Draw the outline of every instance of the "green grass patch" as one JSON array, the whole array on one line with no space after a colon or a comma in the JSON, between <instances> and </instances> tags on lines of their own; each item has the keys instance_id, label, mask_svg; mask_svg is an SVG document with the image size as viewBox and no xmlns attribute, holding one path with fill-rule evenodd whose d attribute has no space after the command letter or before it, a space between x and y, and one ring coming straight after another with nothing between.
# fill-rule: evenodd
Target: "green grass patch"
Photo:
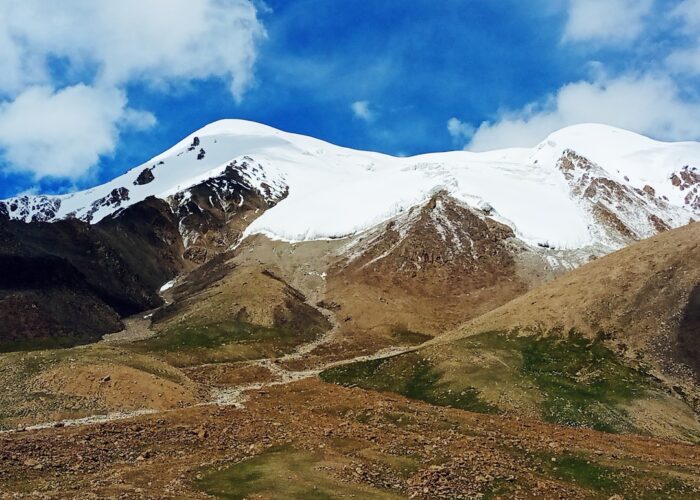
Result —
<instances>
[{"instance_id":1,"label":"green grass patch","mask_svg":"<svg viewBox=\"0 0 700 500\"><path fill-rule=\"evenodd\" d=\"M12 341L6 340L0 340L0 353L20 352L71 348L77 346L97 342L101 336L87 338L64 336L58 336L56 337L43 337L31 339L25 339Z\"/></svg>"},{"instance_id":2,"label":"green grass patch","mask_svg":"<svg viewBox=\"0 0 700 500\"><path fill-rule=\"evenodd\" d=\"M606 347L602 339L588 339L574 332L551 335L518 335L511 333L494 332L461 339L448 345L434 346L388 358L349 364L321 372L321 378L327 382L397 393L434 404L454 407L477 412L492 413L500 411L495 401L515 400L537 412L547 421L563 425L586 427L608 432L637 432L625 409L634 400L661 394L658 384L644 372L628 366L613 352Z\"/></svg>"},{"instance_id":3,"label":"green grass patch","mask_svg":"<svg viewBox=\"0 0 700 500\"><path fill-rule=\"evenodd\" d=\"M584 488L598 492L604 492L613 493L621 491L624 485L623 478L620 471L613 468L607 467L589 460L584 457L572 454L566 454L555 457L557 462L552 462L551 458L546 461L547 473L550 477L567 482L576 484Z\"/></svg>"},{"instance_id":4,"label":"green grass patch","mask_svg":"<svg viewBox=\"0 0 700 500\"><path fill-rule=\"evenodd\" d=\"M320 500L348 497L368 499L387 499L400 498L390 492L362 485L358 485L341 481L324 468L337 466L341 464L319 454L300 452L288 447L283 447L268 450L257 456L222 468L212 468L203 472L195 484L198 489L217 498L234 499L255 498L253 497Z\"/></svg>"},{"instance_id":5,"label":"green grass patch","mask_svg":"<svg viewBox=\"0 0 700 500\"><path fill-rule=\"evenodd\" d=\"M233 343L246 343L275 341L284 344L291 344L298 343L300 335L296 332L290 329L279 327L271 328L235 320L230 320L217 323L199 326L185 325L178 325L154 337L135 343L152 351L175 351L190 348L214 348Z\"/></svg>"},{"instance_id":6,"label":"green grass patch","mask_svg":"<svg viewBox=\"0 0 700 500\"><path fill-rule=\"evenodd\" d=\"M666 478L660 486L653 490L649 489L640 497L646 500L686 499L695 498L698 496L697 490L691 486L676 478Z\"/></svg>"},{"instance_id":7,"label":"green grass patch","mask_svg":"<svg viewBox=\"0 0 700 500\"><path fill-rule=\"evenodd\" d=\"M551 422L565 425L584 426L607 432L619 432L632 430L627 414L621 407L632 400L646 396L653 385L651 379L646 374L624 365L614 353L604 346L600 339L591 341L574 332L570 332L564 339L548 336L535 338L519 337L517 343L523 358L522 373L534 382L545 397L542 410L544 419Z\"/></svg>"},{"instance_id":8,"label":"green grass patch","mask_svg":"<svg viewBox=\"0 0 700 500\"><path fill-rule=\"evenodd\" d=\"M478 390L473 387L463 387L456 390L441 382L442 374L431 361L414 352L388 358L354 363L325 370L320 375L324 381L347 386L357 386L367 389L395 392L410 398L425 401L433 404L486 413L494 413L499 410L481 399Z\"/></svg>"},{"instance_id":9,"label":"green grass patch","mask_svg":"<svg viewBox=\"0 0 700 500\"><path fill-rule=\"evenodd\" d=\"M298 329L283 326L267 327L238 320L229 320L205 325L177 325L151 338L130 344L128 348L136 351L159 354L169 362L176 366L189 366L209 362L220 362L239 361L280 356L292 351L295 347L314 340L321 332L321 328L306 328Z\"/></svg>"},{"instance_id":10,"label":"green grass patch","mask_svg":"<svg viewBox=\"0 0 700 500\"><path fill-rule=\"evenodd\" d=\"M592 457L569 453L561 455L542 454L537 456L540 468L547 477L579 486L591 492L596 497L607 498L612 495L619 494L626 498L655 499L678 499L695 498L697 494L692 487L666 471L662 471L655 468L648 469L650 464L641 462L634 463L635 467L629 470L621 464L613 466L599 463Z\"/></svg>"}]
</instances>

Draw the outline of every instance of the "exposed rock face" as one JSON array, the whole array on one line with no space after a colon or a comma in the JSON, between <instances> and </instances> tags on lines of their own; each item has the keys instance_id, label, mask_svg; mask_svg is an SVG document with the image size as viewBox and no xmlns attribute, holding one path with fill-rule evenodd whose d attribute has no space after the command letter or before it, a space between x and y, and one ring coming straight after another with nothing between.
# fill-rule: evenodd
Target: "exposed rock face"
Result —
<instances>
[{"instance_id":1,"label":"exposed rock face","mask_svg":"<svg viewBox=\"0 0 700 500\"><path fill-rule=\"evenodd\" d=\"M0 255L0 264L3 270L0 280L0 315L3 319L0 329L0 351L17 348L68 345L95 341L104 333L119 331L122 325L116 312L106 304L88 284L77 268L65 259L49 255L27 257Z\"/></svg>"},{"instance_id":2,"label":"exposed rock face","mask_svg":"<svg viewBox=\"0 0 700 500\"><path fill-rule=\"evenodd\" d=\"M129 199L129 190L124 187L120 187L114 189L107 195L99 199L92 203L89 210L80 218L88 222L92 221L94 214L99 210L105 208L110 208L119 207L122 202Z\"/></svg>"},{"instance_id":3,"label":"exposed rock face","mask_svg":"<svg viewBox=\"0 0 700 500\"><path fill-rule=\"evenodd\" d=\"M606 239L617 246L622 246L631 242L652 236L658 233L680 225L683 215L677 213L651 186L646 185L641 189L633 189L610 178L604 170L586 158L571 150L566 150L557 164L571 188L572 195L585 205L600 225L598 229Z\"/></svg>"},{"instance_id":4,"label":"exposed rock face","mask_svg":"<svg viewBox=\"0 0 700 500\"><path fill-rule=\"evenodd\" d=\"M478 210L471 209L441 191L430 200L350 241L342 252L343 257L329 271L326 299L342 305L344 314L351 318L355 328L376 331L390 325L400 325L417 332L436 334L456 326L525 292L529 285L519 276L517 259L522 247L513 237L513 231Z\"/></svg>"},{"instance_id":5,"label":"exposed rock face","mask_svg":"<svg viewBox=\"0 0 700 500\"><path fill-rule=\"evenodd\" d=\"M254 219L287 195L287 186L266 178L261 166L247 158L231 163L222 174L178 193L166 201L152 197L123 209L118 207L131 196L127 188L119 187L97 200L77 218L73 213L65 220L54 220L62 199L54 197L20 197L0 204L0 266L7 270L0 286L0 317L12 316L14 311L23 311L13 322L7 322L0 334L0 342L45 339L66 344L96 340L103 334L121 329L120 317L156 307L163 303L158 293L160 286L182 271L206 262L239 241L243 231ZM151 169L144 169L134 184L151 182L154 178ZM88 224L104 208L114 212L95 224ZM18 213L23 221L9 219L9 212ZM39 280L38 273L46 274Z\"/></svg>"},{"instance_id":6,"label":"exposed rock face","mask_svg":"<svg viewBox=\"0 0 700 500\"><path fill-rule=\"evenodd\" d=\"M158 288L183 268L182 247L176 224L166 204L162 200L148 199L125 210L117 217L105 219L94 226L74 219L52 223L27 223L0 219L0 266L3 270L0 286L0 317L6 318L4 327L0 331L0 342L45 339L61 340L64 344L95 340L103 334L121 330L120 317L160 305L162 301L157 293Z\"/></svg>"},{"instance_id":7,"label":"exposed rock face","mask_svg":"<svg viewBox=\"0 0 700 500\"><path fill-rule=\"evenodd\" d=\"M200 145L200 141L199 137L195 136L191 144L188 149L188 151L192 151L197 147Z\"/></svg>"},{"instance_id":8,"label":"exposed rock face","mask_svg":"<svg viewBox=\"0 0 700 500\"><path fill-rule=\"evenodd\" d=\"M155 179L154 175L152 172L152 168L145 168L139 175L134 182L134 185L143 185L147 184L151 182Z\"/></svg>"},{"instance_id":9,"label":"exposed rock face","mask_svg":"<svg viewBox=\"0 0 700 500\"><path fill-rule=\"evenodd\" d=\"M684 201L687 206L695 211L700 211L700 171L698 171L697 167L691 167L686 165L679 171L671 176L670 180L673 186L686 193Z\"/></svg>"},{"instance_id":10,"label":"exposed rock face","mask_svg":"<svg viewBox=\"0 0 700 500\"><path fill-rule=\"evenodd\" d=\"M366 275L384 275L397 282L418 279L411 286L420 287L421 278L426 278L433 284L460 283L470 288L490 286L504 276L514 274L513 246L507 242L515 236L510 228L463 205L442 191L433 197L425 206L413 208L409 213L390 222L381 237L370 237L352 249L349 268Z\"/></svg>"},{"instance_id":11,"label":"exposed rock face","mask_svg":"<svg viewBox=\"0 0 700 500\"><path fill-rule=\"evenodd\" d=\"M144 291L142 300L136 303L135 312L163 303L157 292L161 285L169 280L183 270L186 264L182 256L184 250L176 222L167 204L162 200L151 197L122 211L114 216L104 219L94 226L95 230L108 247L115 251L127 268L135 269L140 284ZM131 314L129 310L123 311L116 309L122 314Z\"/></svg>"},{"instance_id":12,"label":"exposed rock face","mask_svg":"<svg viewBox=\"0 0 700 500\"><path fill-rule=\"evenodd\" d=\"M43 196L21 196L4 201L0 201L0 216L10 216L26 222L42 222L54 219L61 204L61 200L55 197Z\"/></svg>"},{"instance_id":13,"label":"exposed rock face","mask_svg":"<svg viewBox=\"0 0 700 500\"><path fill-rule=\"evenodd\" d=\"M185 248L185 258L196 264L201 264L220 252L224 251L239 240L243 231L252 221L287 195L288 187L274 183L261 182L258 190L251 181L251 175L260 176L263 169L248 158L240 162L235 161L228 165L222 175L209 179L170 198L169 202L178 222Z\"/></svg>"}]
</instances>

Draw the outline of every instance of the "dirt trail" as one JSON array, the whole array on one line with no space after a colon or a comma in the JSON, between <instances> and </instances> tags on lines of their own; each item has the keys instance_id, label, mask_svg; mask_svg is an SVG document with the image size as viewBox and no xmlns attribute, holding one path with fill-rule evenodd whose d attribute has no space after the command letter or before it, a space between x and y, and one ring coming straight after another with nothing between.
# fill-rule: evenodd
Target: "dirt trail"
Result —
<instances>
[{"instance_id":1,"label":"dirt trail","mask_svg":"<svg viewBox=\"0 0 700 500\"><path fill-rule=\"evenodd\" d=\"M213 400L210 404L242 406L246 399L246 392L256 390L262 390L266 387L288 384L308 378L314 377L327 369L356 362L366 361L388 357L415 350L417 346L395 347L383 349L373 354L357 356L352 358L326 363L319 367L307 370L290 370L281 366L273 359L267 359L256 361L258 365L269 369L278 379L271 382L267 382L244 384L223 389L216 389L212 390Z\"/></svg>"},{"instance_id":2,"label":"dirt trail","mask_svg":"<svg viewBox=\"0 0 700 500\"><path fill-rule=\"evenodd\" d=\"M254 390L262 390L266 387L288 384L304 379L316 376L326 369L355 362L365 361L398 355L416 349L418 346L391 347L380 350L372 354L356 356L351 358L324 363L312 369L300 370L294 370L284 367L285 363L301 359L320 347L333 342L340 329L340 324L332 311L316 307L331 323L332 328L311 342L303 344L293 351L279 358L267 358L251 362L251 365L256 365L268 369L275 379L271 382L266 382L243 384L222 389L218 388L212 391L212 403L222 405L242 405L246 398L246 392Z\"/></svg>"},{"instance_id":3,"label":"dirt trail","mask_svg":"<svg viewBox=\"0 0 700 500\"><path fill-rule=\"evenodd\" d=\"M248 398L247 393L251 391L263 391L268 387L288 384L316 376L326 369L350 363L388 357L414 350L419 346L406 346L385 348L371 354L323 363L311 369L297 370L286 368L285 363L301 359L320 347L335 341L340 325L333 312L321 308L317 308L328 319L332 326L330 329L313 341L301 345L294 351L278 358L267 358L251 361L245 366L259 366L269 371L273 377L273 381L237 384L222 388L211 388L210 399L193 406L207 406L212 405L241 407ZM33 430L57 427L72 427L119 421L144 415L165 414L179 409L158 410L145 408L131 411L124 411L93 415L82 418L45 422L25 427L24 430ZM108 344L123 344L138 341L156 335L149 327L150 321L150 311L125 319L125 329L118 333L106 335L101 342ZM20 429L1 431L0 434L19 432ZM242 363L236 363L239 367Z\"/></svg>"}]
</instances>

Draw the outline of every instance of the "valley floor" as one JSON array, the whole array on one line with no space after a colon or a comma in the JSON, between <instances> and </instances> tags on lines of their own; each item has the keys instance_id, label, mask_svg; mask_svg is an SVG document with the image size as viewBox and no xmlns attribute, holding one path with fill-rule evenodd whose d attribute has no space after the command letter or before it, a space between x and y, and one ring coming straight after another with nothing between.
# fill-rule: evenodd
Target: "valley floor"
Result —
<instances>
[{"instance_id":1,"label":"valley floor","mask_svg":"<svg viewBox=\"0 0 700 500\"><path fill-rule=\"evenodd\" d=\"M332 346L337 328L332 314L327 314L336 326L320 337L279 358L187 367L186 372L205 390L200 400L140 415L138 411L95 420L57 422L0 434L0 493L3 497L86 498L120 497L125 498L408 498L609 498L619 494L626 498L688 498L700 495L700 449L695 445L630 435L612 435L591 430L557 426L524 418L483 414L436 406L393 394L325 383L316 375L324 368L413 350L410 345L338 362L338 353L327 349L324 363L308 353ZM115 348L149 337L142 321L131 321L129 331L99 344Z\"/></svg>"},{"instance_id":2,"label":"valley floor","mask_svg":"<svg viewBox=\"0 0 700 500\"><path fill-rule=\"evenodd\" d=\"M107 423L0 434L0 490L6 497L29 495L49 498L156 497L202 498L213 495L225 498L470 498L478 496L512 498L608 498L620 493L626 498L689 498L700 494L700 453L697 446L634 436L612 436L590 430L559 427L523 419L486 415L438 407L397 396L331 385L312 378L249 392L244 407L205 405Z\"/></svg>"},{"instance_id":3,"label":"valley floor","mask_svg":"<svg viewBox=\"0 0 700 500\"><path fill-rule=\"evenodd\" d=\"M0 497L7 498L568 498L700 498L700 423L681 387L669 386L635 357L620 354L604 331L586 335L572 328L532 331L497 328L432 338L489 310L496 319L515 304L527 312L544 295L573 298L558 309L569 311L593 290L596 305L618 289L609 262L628 272L628 262L647 261L657 282L675 285L695 283L698 224L665 237L660 259L624 252L595 261L553 283L569 295L540 288L500 309L493 309L524 290L513 260L501 283L485 283L459 296L455 289L408 274L384 281L381 266L371 272L360 262L341 265L330 257L343 254L347 241L324 241L296 245L254 240L195 269L162 294L168 305L125 321L127 328L96 343L67 349L1 353L0 361ZM614 310L636 310L658 287L618 272L627 302ZM665 304L644 318L656 320L675 313ZM655 238L629 252L653 250L659 243ZM603 276L594 288L587 276ZM437 267L438 277L456 274ZM684 280L668 278L672 269ZM681 253L680 264L668 258ZM586 309L576 317L591 318Z\"/></svg>"}]
</instances>

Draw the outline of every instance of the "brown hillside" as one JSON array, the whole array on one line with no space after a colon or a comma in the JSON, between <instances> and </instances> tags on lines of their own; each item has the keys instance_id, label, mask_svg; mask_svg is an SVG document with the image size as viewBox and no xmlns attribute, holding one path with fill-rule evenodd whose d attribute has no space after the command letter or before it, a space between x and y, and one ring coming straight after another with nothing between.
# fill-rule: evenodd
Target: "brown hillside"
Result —
<instances>
[{"instance_id":1,"label":"brown hillside","mask_svg":"<svg viewBox=\"0 0 700 500\"><path fill-rule=\"evenodd\" d=\"M583 266L502 306L468 323L449 336L453 338L489 331L508 330L516 328L541 330L564 329L575 329L587 335L605 334L611 337L619 351L650 362L663 373L689 381L700 374L700 330L698 317L700 308L700 223L693 224L655 236Z\"/></svg>"}]
</instances>

